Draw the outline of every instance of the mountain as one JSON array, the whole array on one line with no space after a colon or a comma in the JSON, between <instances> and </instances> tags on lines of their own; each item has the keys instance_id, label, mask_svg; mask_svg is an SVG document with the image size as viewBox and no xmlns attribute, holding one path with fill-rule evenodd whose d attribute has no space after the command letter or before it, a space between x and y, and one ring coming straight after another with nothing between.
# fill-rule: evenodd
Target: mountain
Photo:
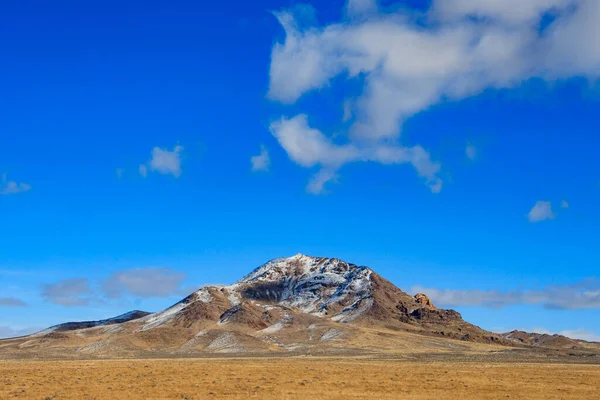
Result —
<instances>
[{"instance_id":1,"label":"mountain","mask_svg":"<svg viewBox=\"0 0 600 400\"><path fill-rule=\"evenodd\" d=\"M408 295L367 267L359 266L334 258L311 257L299 254L294 257L274 260L256 269L233 285L221 287L212 286L203 288L169 309L145 318L142 330L154 329L163 326L201 327L209 323L237 325L245 325L255 329L268 329L273 330L301 317L336 323L373 326L384 326L390 328L426 332L454 338L485 342L501 342L503 337L482 330L462 320L460 314L451 310L441 310L432 305L428 298L422 294L415 297Z\"/></svg>"},{"instance_id":2,"label":"mountain","mask_svg":"<svg viewBox=\"0 0 600 400\"><path fill-rule=\"evenodd\" d=\"M360 354L383 353L389 354L444 353L471 353L509 351L529 348L534 344L486 331L463 320L458 311L438 309L425 294L408 295L368 267L355 265L335 258L313 257L299 254L292 257L273 260L259 267L232 285L204 287L164 311L152 314L137 311L105 321L62 324L29 337L0 341L0 358L47 355L52 357L105 356L174 355L183 356L216 353ZM582 351L595 350L584 346L579 346Z\"/></svg>"},{"instance_id":3,"label":"mountain","mask_svg":"<svg viewBox=\"0 0 600 400\"><path fill-rule=\"evenodd\" d=\"M548 334L532 333L515 330L501 335L506 339L520 344L544 347L567 348L578 348L583 341L572 339L562 335L554 334Z\"/></svg>"}]
</instances>

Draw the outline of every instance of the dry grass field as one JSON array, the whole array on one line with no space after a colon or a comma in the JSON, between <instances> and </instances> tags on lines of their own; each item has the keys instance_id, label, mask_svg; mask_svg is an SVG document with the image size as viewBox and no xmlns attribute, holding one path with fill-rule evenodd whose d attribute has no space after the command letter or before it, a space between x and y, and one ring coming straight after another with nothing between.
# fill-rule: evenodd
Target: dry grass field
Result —
<instances>
[{"instance_id":1,"label":"dry grass field","mask_svg":"<svg viewBox=\"0 0 600 400\"><path fill-rule=\"evenodd\" d=\"M411 362L395 360L370 360L355 358L336 359L326 358L255 358L251 359L198 359L71 361L0 361L0 399L7 399L148 399L364 399L585 399L600 399L600 365L519 363L431 362Z\"/></svg>"}]
</instances>

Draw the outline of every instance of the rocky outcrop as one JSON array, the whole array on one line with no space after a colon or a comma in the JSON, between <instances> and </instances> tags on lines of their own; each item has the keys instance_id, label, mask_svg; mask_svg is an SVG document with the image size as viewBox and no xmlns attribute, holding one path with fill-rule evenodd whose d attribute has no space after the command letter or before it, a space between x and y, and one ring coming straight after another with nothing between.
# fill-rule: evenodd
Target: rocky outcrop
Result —
<instances>
[{"instance_id":1,"label":"rocky outcrop","mask_svg":"<svg viewBox=\"0 0 600 400\"><path fill-rule=\"evenodd\" d=\"M436 309L436 308L433 304L428 296L422 293L419 293L414 296L416 301L422 306L429 309Z\"/></svg>"}]
</instances>

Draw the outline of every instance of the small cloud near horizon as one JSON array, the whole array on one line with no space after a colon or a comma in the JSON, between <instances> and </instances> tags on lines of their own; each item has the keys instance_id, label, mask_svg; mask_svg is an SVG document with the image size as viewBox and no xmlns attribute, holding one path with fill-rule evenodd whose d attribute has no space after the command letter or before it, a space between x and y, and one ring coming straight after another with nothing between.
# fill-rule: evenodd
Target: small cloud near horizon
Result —
<instances>
[{"instance_id":1,"label":"small cloud near horizon","mask_svg":"<svg viewBox=\"0 0 600 400\"><path fill-rule=\"evenodd\" d=\"M424 293L428 295L434 304L444 307L464 307L475 306L499 309L505 307L515 305L537 305L546 309L565 310L600 309L600 278L588 278L573 284L550 286L535 290L512 290L508 291L490 290L471 290L449 289L427 288L419 285L412 287L409 293Z\"/></svg>"},{"instance_id":2,"label":"small cloud near horizon","mask_svg":"<svg viewBox=\"0 0 600 400\"><path fill-rule=\"evenodd\" d=\"M146 268L136 268L114 272L105 279L92 283L86 278L73 278L61 280L55 283L41 285L41 295L47 301L53 304L68 307L75 307L88 306L96 304L106 304L110 301L119 300L128 297L133 297L138 299L161 298L167 298L173 296L187 296L198 288L182 286L188 275L169 268L153 267Z\"/></svg>"},{"instance_id":3,"label":"small cloud near horizon","mask_svg":"<svg viewBox=\"0 0 600 400\"><path fill-rule=\"evenodd\" d=\"M1 297L0 300L0 307L26 307L27 305L25 302L19 299L12 297Z\"/></svg>"}]
</instances>

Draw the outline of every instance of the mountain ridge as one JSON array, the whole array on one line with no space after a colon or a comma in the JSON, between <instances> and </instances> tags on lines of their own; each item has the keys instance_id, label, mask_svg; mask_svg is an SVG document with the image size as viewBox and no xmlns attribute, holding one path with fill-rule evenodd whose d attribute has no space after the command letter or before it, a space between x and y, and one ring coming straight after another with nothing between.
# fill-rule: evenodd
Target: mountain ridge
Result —
<instances>
[{"instance_id":1,"label":"mountain ridge","mask_svg":"<svg viewBox=\"0 0 600 400\"><path fill-rule=\"evenodd\" d=\"M58 332L69 331L116 324L127 322L141 318L142 318L153 313L137 310L133 310L114 317L100 320L76 321L72 321L55 325L52 326L34 334L35 335L41 335L53 332Z\"/></svg>"},{"instance_id":2,"label":"mountain ridge","mask_svg":"<svg viewBox=\"0 0 600 400\"><path fill-rule=\"evenodd\" d=\"M366 266L360 266L335 258L309 256L298 254L292 257L274 259L258 267L231 285L204 286L165 310L150 314L137 311L107 320L62 324L32 336L0 342L0 358L21 356L25 354L49 354L73 357L84 355L107 357L152 354L187 355L213 353L246 354L251 353L354 354L424 352L442 353L453 351L469 352L482 351L513 351L520 348L575 348L583 352L596 350L595 346L576 341L569 346L561 345L561 340L530 343L515 337L488 332L464 320L457 311L437 308L425 294L409 295Z\"/></svg>"}]
</instances>

